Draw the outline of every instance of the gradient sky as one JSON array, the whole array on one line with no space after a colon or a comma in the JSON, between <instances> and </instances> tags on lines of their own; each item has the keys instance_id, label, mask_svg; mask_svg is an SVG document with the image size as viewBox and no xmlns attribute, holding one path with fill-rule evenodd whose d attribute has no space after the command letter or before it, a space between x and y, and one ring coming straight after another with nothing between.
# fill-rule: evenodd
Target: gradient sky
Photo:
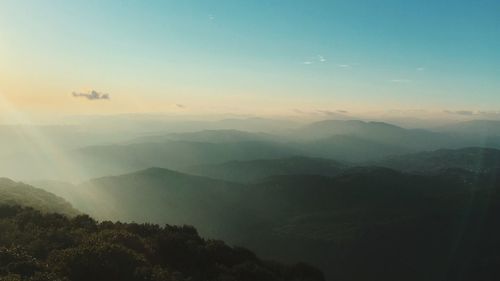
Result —
<instances>
[{"instance_id":1,"label":"gradient sky","mask_svg":"<svg viewBox=\"0 0 500 281\"><path fill-rule=\"evenodd\" d=\"M260 114L306 112L310 110L342 110L351 111L388 110L483 111L500 111L500 1L431 0L407 1L385 0L305 1L245 1L231 0L197 1L192 0L164 1L116 1L0 0L0 110L34 113L97 114L134 112L247 113ZM109 100L90 100L83 97L73 97L71 92L88 93L92 90L111 95Z\"/></svg>"}]
</instances>

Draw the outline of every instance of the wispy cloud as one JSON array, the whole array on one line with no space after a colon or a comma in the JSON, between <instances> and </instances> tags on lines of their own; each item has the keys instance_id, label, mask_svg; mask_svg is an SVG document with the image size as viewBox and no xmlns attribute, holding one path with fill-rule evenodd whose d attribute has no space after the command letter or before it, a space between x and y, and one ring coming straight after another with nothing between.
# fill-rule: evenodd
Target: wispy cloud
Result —
<instances>
[{"instance_id":1,"label":"wispy cloud","mask_svg":"<svg viewBox=\"0 0 500 281\"><path fill-rule=\"evenodd\" d=\"M93 90L92 90L88 92L73 92L72 95L73 97L78 98L85 98L88 100L108 100L110 99L110 95L106 93L101 93L97 91Z\"/></svg>"},{"instance_id":2,"label":"wispy cloud","mask_svg":"<svg viewBox=\"0 0 500 281\"><path fill-rule=\"evenodd\" d=\"M446 110L443 112L450 114L458 115L469 116L476 115L476 112L475 112L471 110L458 110L454 111Z\"/></svg>"},{"instance_id":3,"label":"wispy cloud","mask_svg":"<svg viewBox=\"0 0 500 281\"><path fill-rule=\"evenodd\" d=\"M212 21L216 19L216 18L213 14L209 14L208 17L208 19Z\"/></svg>"},{"instance_id":4,"label":"wispy cloud","mask_svg":"<svg viewBox=\"0 0 500 281\"><path fill-rule=\"evenodd\" d=\"M395 83L409 83L414 82L410 79L393 79L391 80L390 81L390 82Z\"/></svg>"},{"instance_id":5,"label":"wispy cloud","mask_svg":"<svg viewBox=\"0 0 500 281\"><path fill-rule=\"evenodd\" d=\"M468 116L472 116L484 118L499 118L500 116L500 111L488 111L468 110L444 110L443 112L447 114L455 115Z\"/></svg>"},{"instance_id":6,"label":"wispy cloud","mask_svg":"<svg viewBox=\"0 0 500 281\"><path fill-rule=\"evenodd\" d=\"M325 116L339 118L344 118L350 113L346 110L344 110L338 109L339 110L319 109L313 109L305 110L297 108L293 108L292 111L297 114L303 115L318 116Z\"/></svg>"},{"instance_id":7,"label":"wispy cloud","mask_svg":"<svg viewBox=\"0 0 500 281\"><path fill-rule=\"evenodd\" d=\"M338 64L337 66L341 68L351 68L351 65L349 64Z\"/></svg>"},{"instance_id":8,"label":"wispy cloud","mask_svg":"<svg viewBox=\"0 0 500 281\"><path fill-rule=\"evenodd\" d=\"M179 108L183 109L187 107L186 106L182 104L175 104L176 107Z\"/></svg>"},{"instance_id":9,"label":"wispy cloud","mask_svg":"<svg viewBox=\"0 0 500 281\"><path fill-rule=\"evenodd\" d=\"M317 110L318 113L328 116L337 116L346 114L350 113L346 110Z\"/></svg>"},{"instance_id":10,"label":"wispy cloud","mask_svg":"<svg viewBox=\"0 0 500 281\"><path fill-rule=\"evenodd\" d=\"M420 72L425 70L425 68L423 67L417 67L416 70Z\"/></svg>"},{"instance_id":11,"label":"wispy cloud","mask_svg":"<svg viewBox=\"0 0 500 281\"><path fill-rule=\"evenodd\" d=\"M322 55L318 55L314 57L309 57L305 59L302 63L302 64L309 65L316 63L326 63L327 61L327 59Z\"/></svg>"}]
</instances>

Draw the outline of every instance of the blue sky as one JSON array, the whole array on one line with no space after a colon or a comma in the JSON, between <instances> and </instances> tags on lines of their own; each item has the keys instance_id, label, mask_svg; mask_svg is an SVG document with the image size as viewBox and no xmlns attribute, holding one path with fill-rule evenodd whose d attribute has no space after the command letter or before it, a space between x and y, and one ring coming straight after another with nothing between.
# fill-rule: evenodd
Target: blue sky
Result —
<instances>
[{"instance_id":1,"label":"blue sky","mask_svg":"<svg viewBox=\"0 0 500 281\"><path fill-rule=\"evenodd\" d=\"M228 0L206 1L50 1L3 0L0 4L0 85L0 89L10 102L23 110L56 110L51 105L61 106L78 113L97 112L193 110L198 111L289 111L299 108L316 108L323 107L363 111L368 109L499 110L500 94L500 1L401 1L391 0L369 1L246 1ZM92 90L107 93L113 98L108 101L87 101L70 97L70 92Z\"/></svg>"}]
</instances>

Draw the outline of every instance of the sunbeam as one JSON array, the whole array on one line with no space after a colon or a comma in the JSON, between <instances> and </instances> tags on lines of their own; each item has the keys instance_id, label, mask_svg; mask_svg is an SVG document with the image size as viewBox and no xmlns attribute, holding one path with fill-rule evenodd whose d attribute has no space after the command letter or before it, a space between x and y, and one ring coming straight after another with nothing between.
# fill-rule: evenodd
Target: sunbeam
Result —
<instances>
[{"instance_id":1,"label":"sunbeam","mask_svg":"<svg viewBox=\"0 0 500 281\"><path fill-rule=\"evenodd\" d=\"M40 129L33 121L28 119L26 115L16 109L9 101L4 94L0 92L0 120L3 126L13 131L19 142L11 144L13 149L15 147L20 150L21 154L12 156L22 158L20 159L11 159L12 161L21 160L21 166L25 168L24 172L28 179L36 175L43 175L52 178L60 178L63 174L65 179L74 181L84 178L84 176L76 165L70 161L63 151L54 144ZM29 168L39 169L39 171L30 171Z\"/></svg>"}]
</instances>

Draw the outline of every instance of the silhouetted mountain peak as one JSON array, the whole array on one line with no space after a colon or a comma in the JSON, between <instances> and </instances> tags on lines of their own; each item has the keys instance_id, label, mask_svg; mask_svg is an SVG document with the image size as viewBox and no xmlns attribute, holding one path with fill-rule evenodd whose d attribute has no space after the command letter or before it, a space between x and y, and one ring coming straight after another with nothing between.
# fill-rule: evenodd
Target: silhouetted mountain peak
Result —
<instances>
[{"instance_id":1,"label":"silhouetted mountain peak","mask_svg":"<svg viewBox=\"0 0 500 281\"><path fill-rule=\"evenodd\" d=\"M164 168L156 167L152 167L150 168L149 168L132 173L131 172L132 175L143 176L188 176L184 174L176 171Z\"/></svg>"}]
</instances>

